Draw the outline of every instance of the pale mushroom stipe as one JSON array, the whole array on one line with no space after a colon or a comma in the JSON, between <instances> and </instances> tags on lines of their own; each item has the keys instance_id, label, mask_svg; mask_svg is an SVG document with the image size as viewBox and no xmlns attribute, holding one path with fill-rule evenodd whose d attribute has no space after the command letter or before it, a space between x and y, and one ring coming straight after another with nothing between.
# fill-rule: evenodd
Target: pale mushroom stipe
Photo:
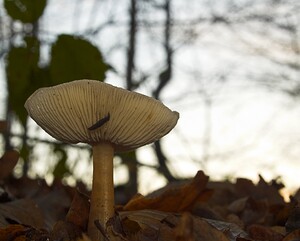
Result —
<instances>
[{"instance_id":1,"label":"pale mushroom stipe","mask_svg":"<svg viewBox=\"0 0 300 241\"><path fill-rule=\"evenodd\" d=\"M114 214L113 158L115 151L129 151L153 142L161 138L173 129L178 121L179 115L176 111L172 111L156 99L120 88L95 80L78 80L54 86L38 89L26 100L25 107L30 117L49 134L53 137L63 142L76 144L80 142L90 144L93 150L93 179L88 228L88 234L92 240L106 240L96 226L94 222L98 220L102 227L106 228L106 223ZM107 235L112 236L112 231Z\"/></svg>"}]
</instances>

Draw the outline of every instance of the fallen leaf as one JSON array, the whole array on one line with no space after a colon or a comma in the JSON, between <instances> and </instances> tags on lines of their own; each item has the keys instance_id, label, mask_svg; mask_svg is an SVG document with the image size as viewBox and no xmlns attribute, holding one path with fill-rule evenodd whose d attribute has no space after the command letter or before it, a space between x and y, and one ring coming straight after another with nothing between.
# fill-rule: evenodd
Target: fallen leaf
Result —
<instances>
[{"instance_id":1,"label":"fallen leaf","mask_svg":"<svg viewBox=\"0 0 300 241\"><path fill-rule=\"evenodd\" d=\"M82 237L77 238L77 240L75 241L91 241L87 235L86 234L82 234Z\"/></svg>"},{"instance_id":2,"label":"fallen leaf","mask_svg":"<svg viewBox=\"0 0 300 241\"><path fill-rule=\"evenodd\" d=\"M38 206L41 210L43 214L44 218L45 226L47 229L51 229L55 223L59 220L64 220L70 206L71 201L70 197L66 194L65 190L61 188L56 188L58 189L54 189L45 193L38 194L40 195L35 198L35 200Z\"/></svg>"},{"instance_id":3,"label":"fallen leaf","mask_svg":"<svg viewBox=\"0 0 300 241\"><path fill-rule=\"evenodd\" d=\"M210 199L209 198L209 203L213 205L214 206L226 206L238 198L236 191L235 184L228 181L213 182L209 181L207 185L208 188L213 190L213 193Z\"/></svg>"},{"instance_id":4,"label":"fallen leaf","mask_svg":"<svg viewBox=\"0 0 300 241\"><path fill-rule=\"evenodd\" d=\"M13 169L17 163L19 158L19 154L17 151L13 150L9 150L4 153L4 154L0 159L0 180L2 180L7 177L11 174Z\"/></svg>"},{"instance_id":5,"label":"fallen leaf","mask_svg":"<svg viewBox=\"0 0 300 241\"><path fill-rule=\"evenodd\" d=\"M13 197L16 198L20 199L25 198L29 198L33 199L43 193L43 194L48 192L51 190L44 179L32 179L26 176L22 176L21 178L16 178L12 176L10 176L5 180L4 185L4 187L8 194Z\"/></svg>"},{"instance_id":6,"label":"fallen leaf","mask_svg":"<svg viewBox=\"0 0 300 241\"><path fill-rule=\"evenodd\" d=\"M300 206L299 208L298 206L294 208L289 215L288 219L287 220L285 225L287 232L291 232L295 230L300 229Z\"/></svg>"},{"instance_id":7,"label":"fallen leaf","mask_svg":"<svg viewBox=\"0 0 300 241\"><path fill-rule=\"evenodd\" d=\"M179 223L176 227L175 230L175 240L178 241L195 241L194 232L194 225L193 218L190 213L184 212L186 213L183 213Z\"/></svg>"},{"instance_id":8,"label":"fallen leaf","mask_svg":"<svg viewBox=\"0 0 300 241\"><path fill-rule=\"evenodd\" d=\"M214 209L209 203L197 202L194 206L192 210L191 211L193 214L194 215L204 218L213 219L223 221L225 221L224 217L223 217L217 212Z\"/></svg>"},{"instance_id":9,"label":"fallen leaf","mask_svg":"<svg viewBox=\"0 0 300 241\"><path fill-rule=\"evenodd\" d=\"M201 171L199 171L192 181L186 184L166 189L158 195L154 196L145 197L141 195L137 195L128 202L123 208L124 211L140 210L145 209L152 209L169 212L180 212L187 211L191 210L197 201L202 200L206 200L211 194L210 190L206 189L206 185L208 181L208 177Z\"/></svg>"},{"instance_id":10,"label":"fallen leaf","mask_svg":"<svg viewBox=\"0 0 300 241\"><path fill-rule=\"evenodd\" d=\"M246 197L237 200L232 203L228 206L228 210L237 215L238 215L243 222L246 226L250 224L256 223L263 224L269 223L270 216L269 209L269 204L267 200L254 200L254 199L250 197Z\"/></svg>"},{"instance_id":11,"label":"fallen leaf","mask_svg":"<svg viewBox=\"0 0 300 241\"><path fill-rule=\"evenodd\" d=\"M164 240L166 241L171 240L175 240L174 232L175 224L170 223L164 219L169 216L174 214L153 210L140 210L138 211L126 211L118 212L114 218L110 219L108 223L108 227L112 227L112 229L115 235L121 238L121 240L136 241L149 241Z\"/></svg>"},{"instance_id":12,"label":"fallen leaf","mask_svg":"<svg viewBox=\"0 0 300 241\"><path fill-rule=\"evenodd\" d=\"M221 231L219 230L213 225L206 220L195 216L189 213L177 214L153 210L140 210L136 211L126 211L118 212L117 217L109 221L108 225L112 227L113 231L125 240L136 241L142 241L147 240L151 241L155 240L172 241L232 241L228 237L228 229ZM229 228L228 224L226 227Z\"/></svg>"},{"instance_id":13,"label":"fallen leaf","mask_svg":"<svg viewBox=\"0 0 300 241\"><path fill-rule=\"evenodd\" d=\"M296 229L298 230L295 230L290 233L286 236L280 241L299 241L300 239L300 229Z\"/></svg>"},{"instance_id":14,"label":"fallen leaf","mask_svg":"<svg viewBox=\"0 0 300 241\"><path fill-rule=\"evenodd\" d=\"M82 237L82 230L77 226L72 223L64 221L58 221L54 226L50 234L51 240L64 240L68 241L71 240L75 240Z\"/></svg>"},{"instance_id":15,"label":"fallen leaf","mask_svg":"<svg viewBox=\"0 0 300 241\"><path fill-rule=\"evenodd\" d=\"M0 228L0 239L1 241L10 240L23 240L25 241L25 235L29 228L19 224L15 224L13 225L9 225L4 228Z\"/></svg>"},{"instance_id":16,"label":"fallen leaf","mask_svg":"<svg viewBox=\"0 0 300 241\"><path fill-rule=\"evenodd\" d=\"M254 224L256 225L251 225L248 229L251 238L252 238L257 241L266 241L264 240L273 241L280 241L282 240L284 236L282 234L277 232L273 230L269 227L264 226Z\"/></svg>"},{"instance_id":17,"label":"fallen leaf","mask_svg":"<svg viewBox=\"0 0 300 241\"><path fill-rule=\"evenodd\" d=\"M77 190L74 196L69 210L66 216L66 221L75 225L83 230L86 230L87 225L89 216L89 206L90 208L89 202L89 198L85 195L81 193Z\"/></svg>"},{"instance_id":18,"label":"fallen leaf","mask_svg":"<svg viewBox=\"0 0 300 241\"><path fill-rule=\"evenodd\" d=\"M0 241L29 241L27 240L34 241L38 241L51 240L47 231L43 229L38 230L29 226L16 224L12 224L4 228L0 228Z\"/></svg>"},{"instance_id":19,"label":"fallen leaf","mask_svg":"<svg viewBox=\"0 0 300 241\"><path fill-rule=\"evenodd\" d=\"M44 221L43 216L40 209L39 209L34 201L30 199L20 199L13 201L9 202L0 204L0 227L4 227L10 224L24 224L38 229L39 228L43 228L44 226Z\"/></svg>"},{"instance_id":20,"label":"fallen leaf","mask_svg":"<svg viewBox=\"0 0 300 241\"><path fill-rule=\"evenodd\" d=\"M250 180L242 178L238 178L236 182L235 189L236 187L236 192L239 196L240 197L251 197L256 200L262 199L267 200L271 204L283 204L285 203L283 198L280 194L279 191L283 186L284 185L277 183L276 179L268 183L264 180L262 176L259 176L259 181L256 185Z\"/></svg>"},{"instance_id":21,"label":"fallen leaf","mask_svg":"<svg viewBox=\"0 0 300 241\"><path fill-rule=\"evenodd\" d=\"M204 220L212 226L226 235L226 236L230 241L234 241L238 238L242 238L245 240L251 240L248 234L237 225L233 223L224 222L216 220L206 219L202 219Z\"/></svg>"}]
</instances>

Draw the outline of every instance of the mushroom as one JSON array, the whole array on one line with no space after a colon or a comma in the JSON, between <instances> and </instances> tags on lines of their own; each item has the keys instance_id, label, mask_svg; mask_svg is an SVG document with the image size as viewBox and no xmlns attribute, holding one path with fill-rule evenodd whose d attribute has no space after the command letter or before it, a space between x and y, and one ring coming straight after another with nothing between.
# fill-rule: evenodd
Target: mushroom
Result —
<instances>
[{"instance_id":1,"label":"mushroom","mask_svg":"<svg viewBox=\"0 0 300 241\"><path fill-rule=\"evenodd\" d=\"M101 240L104 239L94 223L97 219L102 227L106 227L106 223L114 214L113 157L115 151L129 151L153 142L161 138L173 129L177 122L179 117L178 113L169 109L159 101L147 96L120 88L95 80L77 80L51 87L41 88L35 91L26 101L25 106L31 118L49 134L53 137L60 141L74 144L80 142L90 144L93 152L93 177L88 228L88 234L92 240Z\"/></svg>"}]
</instances>

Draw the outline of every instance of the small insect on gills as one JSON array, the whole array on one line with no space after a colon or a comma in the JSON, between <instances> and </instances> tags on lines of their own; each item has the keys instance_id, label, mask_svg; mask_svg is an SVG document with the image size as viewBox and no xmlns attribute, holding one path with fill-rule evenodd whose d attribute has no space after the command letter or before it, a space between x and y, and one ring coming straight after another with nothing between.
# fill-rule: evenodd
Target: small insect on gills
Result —
<instances>
[{"instance_id":1,"label":"small insect on gills","mask_svg":"<svg viewBox=\"0 0 300 241\"><path fill-rule=\"evenodd\" d=\"M94 124L92 126L88 127L88 131L89 130L91 131L99 128L107 122L109 121L110 117L110 113L108 113L107 116L106 116L98 121Z\"/></svg>"}]
</instances>

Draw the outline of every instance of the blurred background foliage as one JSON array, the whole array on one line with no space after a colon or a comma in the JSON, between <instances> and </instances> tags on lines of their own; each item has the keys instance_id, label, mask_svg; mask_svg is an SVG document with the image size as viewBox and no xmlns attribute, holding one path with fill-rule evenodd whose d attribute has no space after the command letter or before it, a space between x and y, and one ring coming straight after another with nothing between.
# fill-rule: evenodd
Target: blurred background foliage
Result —
<instances>
[{"instance_id":1,"label":"blurred background foliage","mask_svg":"<svg viewBox=\"0 0 300 241\"><path fill-rule=\"evenodd\" d=\"M6 98L2 98L2 118L6 123L6 128L2 132L3 151L11 149L19 149L22 158L19 175L39 176L39 168L44 169L49 177L70 179L78 169L89 168L90 152L84 144L72 147L48 138L30 121L23 106L29 95L39 88L84 78L110 82L131 90L136 90L165 101L181 113L184 120L189 119L191 124L200 122L201 129L198 134L199 138L195 148L193 138L185 134L184 127L175 130L178 140L168 146L186 146L186 154L177 159L189 159L193 168L208 168L208 162L232 158L248 149L248 143L239 146L239 140L235 140L234 147L219 147L214 142L217 136L213 112L217 101L226 102L235 93L251 89L253 93L280 93L297 102L300 91L300 44L299 37L300 5L298 1L265 0L260 1L236 0L217 1L143 0L129 0L124 2L91 0L87 1L27 0L1 0L3 8L0 13L0 54L3 70L2 82L5 89L1 93ZM129 197L138 191L138 172L143 166L154 170L167 181L174 181L183 178L184 168L173 169L169 161L170 155L160 141L150 147L156 163L147 164L140 159L136 152L116 155L115 165L128 176L119 188L126 188ZM198 105L202 108L196 121L190 120L191 114L184 115L187 109ZM255 143L264 132L260 132L256 137L247 137ZM85 154L74 154L74 150L85 151ZM173 147L173 160L177 152ZM85 164L81 163L81 159L86 159ZM48 168L46 162L52 163Z\"/></svg>"},{"instance_id":2,"label":"blurred background foliage","mask_svg":"<svg viewBox=\"0 0 300 241\"><path fill-rule=\"evenodd\" d=\"M7 14L9 15L11 23L9 45L5 52L5 66L8 95L7 106L7 112L8 116L13 115L24 131L22 139L20 154L23 160L23 170L22 175L27 175L30 156L33 146L28 144L28 139L26 130L28 117L24 105L25 101L33 92L39 88L47 86L51 86L78 79L95 79L103 81L105 77L105 72L110 68L103 60L100 50L89 41L74 35L62 34L58 35L56 41L50 44L50 49L51 60L46 62L41 59L40 51L41 49L41 40L39 36L39 19L42 15L47 5L47 0L25 0L17 1L5 0L4 5ZM72 173L66 163L67 159L66 151L57 143L49 144L54 146L53 155L57 156L58 160L53 170L50 170L56 179ZM5 150L15 148L10 141L11 134L9 128L5 134ZM15 31L12 27L17 23L19 29ZM8 126L12 125L11 120L7 120L10 122Z\"/></svg>"}]
</instances>

